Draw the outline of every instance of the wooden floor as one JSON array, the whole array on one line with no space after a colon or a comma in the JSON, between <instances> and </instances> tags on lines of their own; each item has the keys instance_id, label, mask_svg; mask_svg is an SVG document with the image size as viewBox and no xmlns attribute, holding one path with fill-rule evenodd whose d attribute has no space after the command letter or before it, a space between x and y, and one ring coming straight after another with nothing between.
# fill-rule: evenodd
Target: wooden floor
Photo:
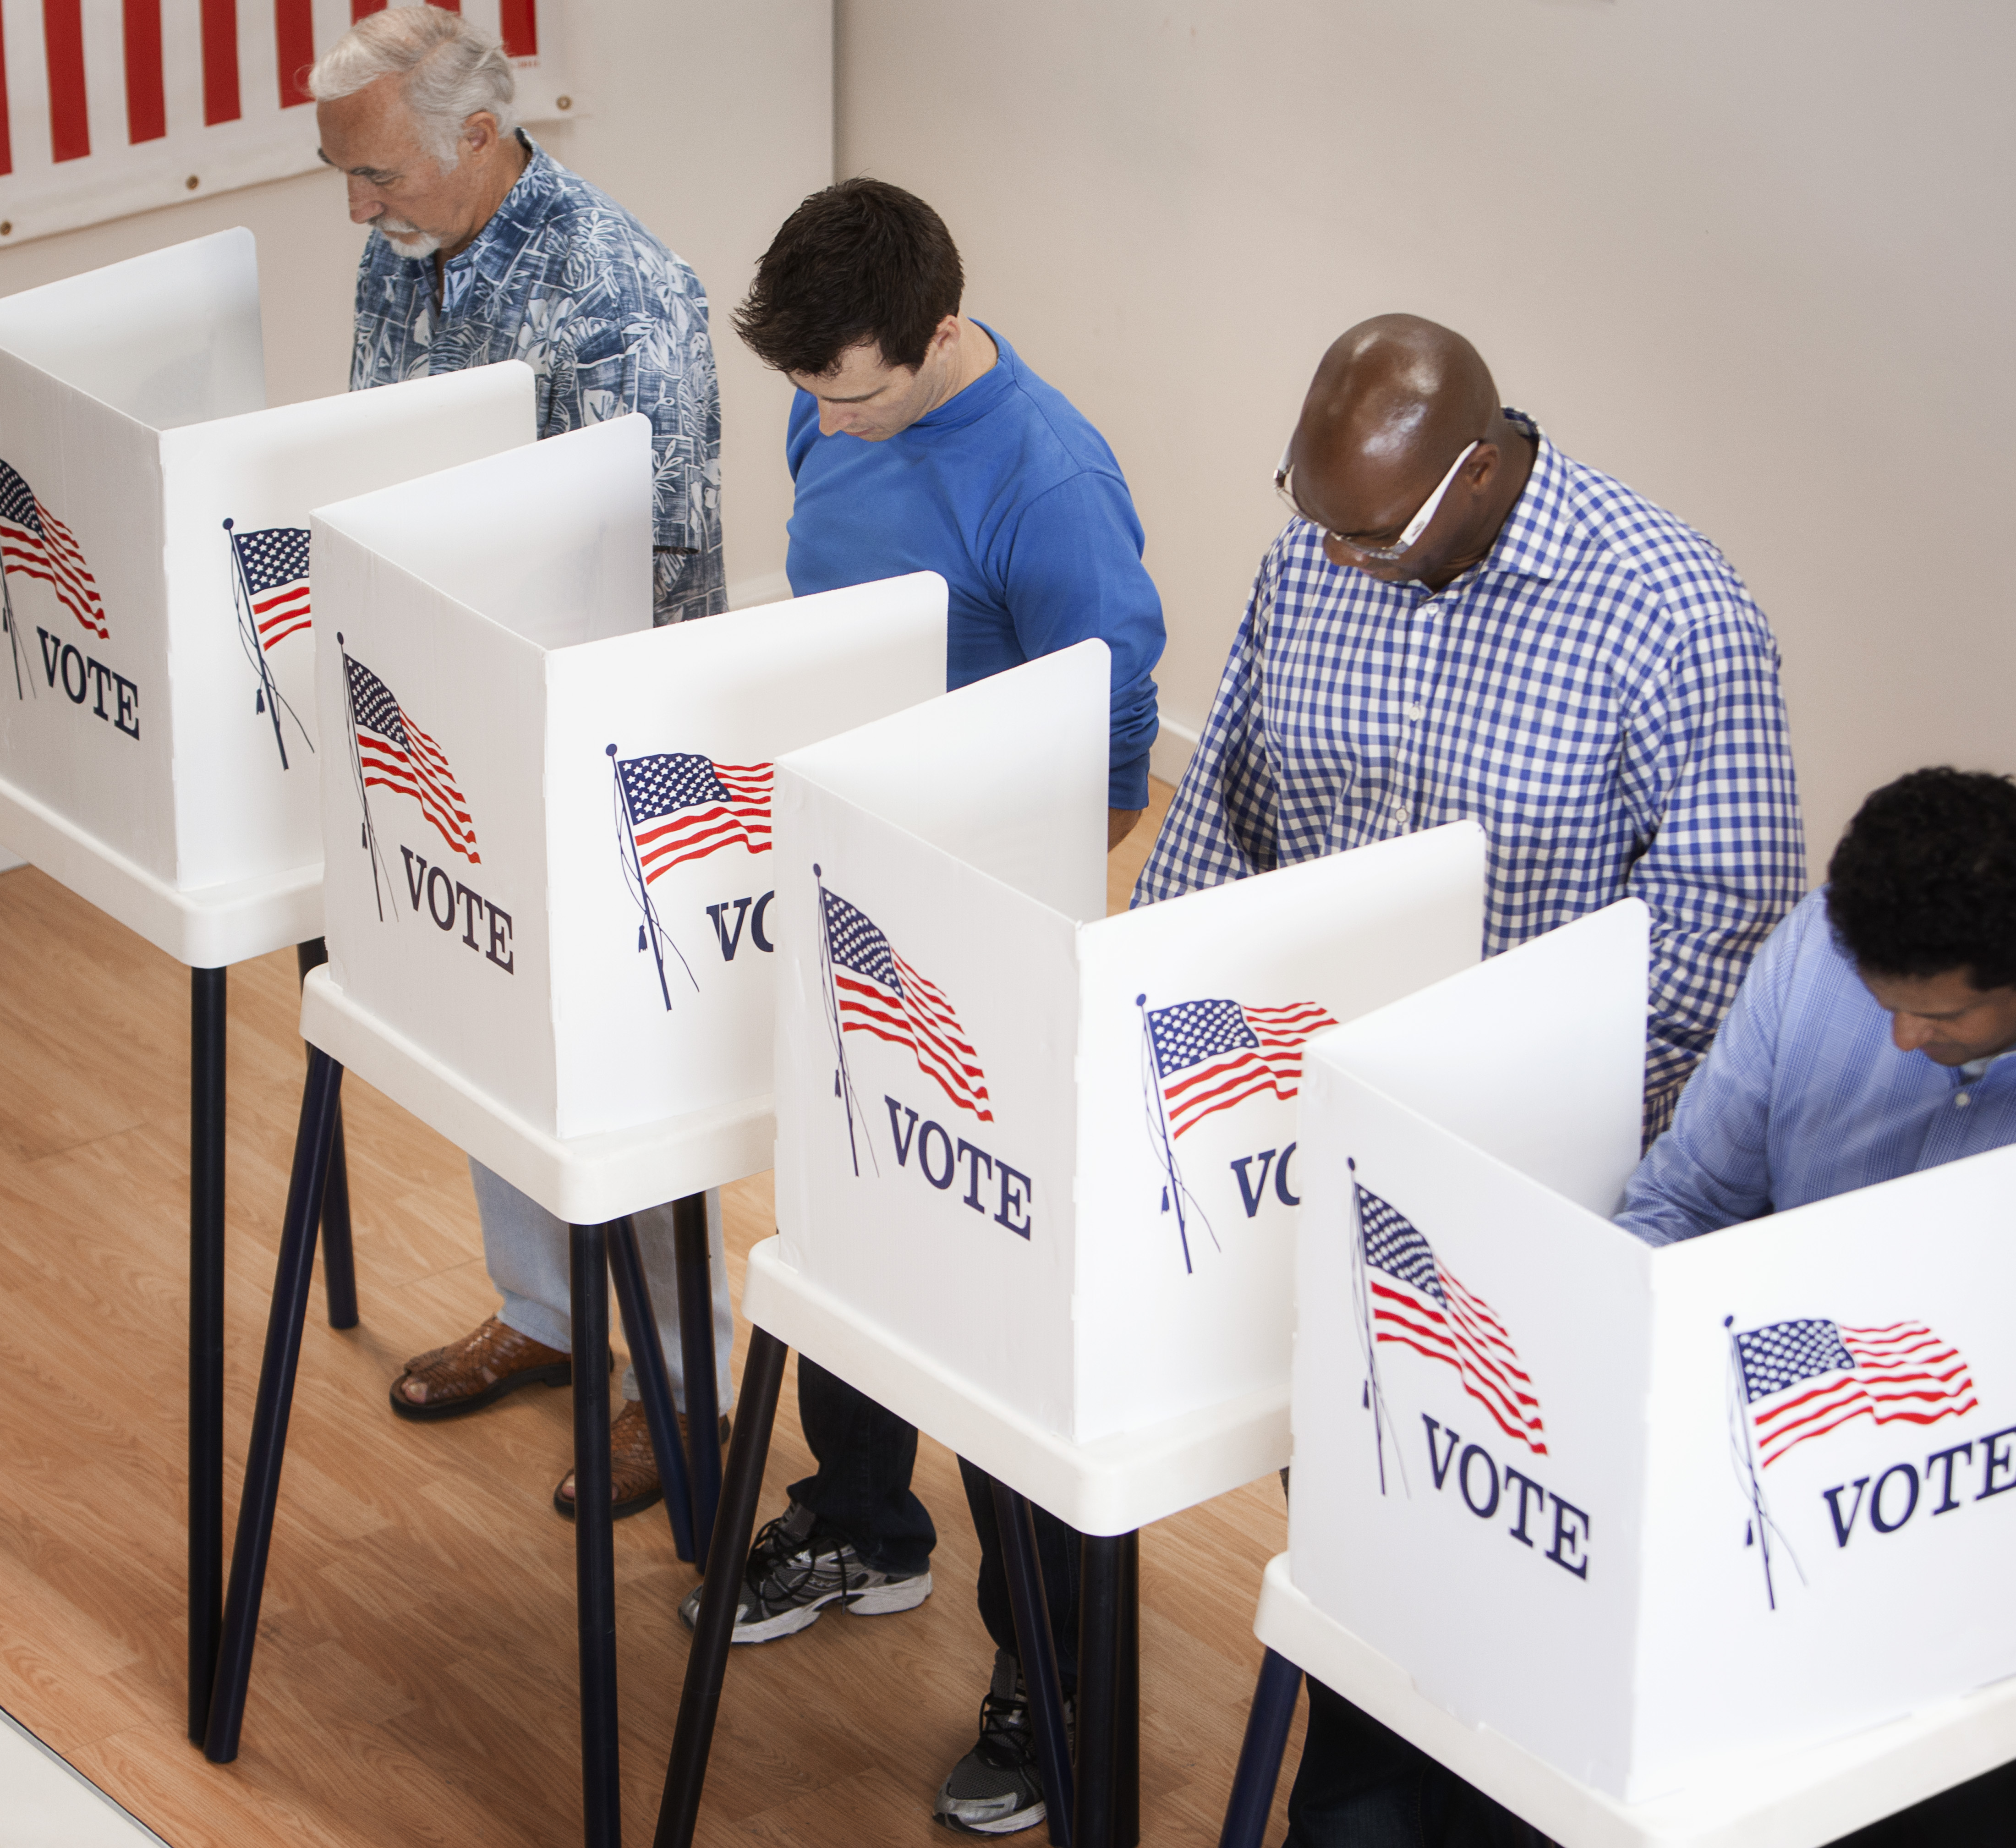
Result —
<instances>
[{"instance_id":1,"label":"wooden floor","mask_svg":"<svg viewBox=\"0 0 2016 1848\"><path fill-rule=\"evenodd\" d=\"M0 877L0 1705L178 1848L355 1844L561 1845L579 1839L572 1533L548 1504L571 1448L567 1394L535 1388L474 1418L436 1428L395 1421L384 1395L404 1357L466 1330L493 1309L465 1165L455 1149L358 1082L345 1086L363 1325L343 1335L310 1320L242 1755L232 1767L212 1767L183 1737L188 1000L187 972L31 869ZM916 1483L940 1526L934 1597L914 1614L873 1619L830 1616L796 1639L733 1652L703 1814L702 1841L821 1848L949 1840L928 1819L937 1784L971 1742L992 1653L974 1605L976 1549L951 1455L925 1440ZM1269 1480L1150 1529L1141 1542L1143 1840L1215 1843L1259 1652L1249 1626L1262 1563L1286 1543L1281 1490ZM231 972L227 1496L234 1511L301 1086L293 958L283 952ZM656 1510L617 1528L627 1836L650 1840L688 1641L675 1608L692 1583ZM783 1485L808 1468L787 1379L761 1514L781 1511ZM730 1270L772 1226L768 1175L729 1191ZM1114 860L1120 904L1168 791Z\"/></svg>"}]
</instances>

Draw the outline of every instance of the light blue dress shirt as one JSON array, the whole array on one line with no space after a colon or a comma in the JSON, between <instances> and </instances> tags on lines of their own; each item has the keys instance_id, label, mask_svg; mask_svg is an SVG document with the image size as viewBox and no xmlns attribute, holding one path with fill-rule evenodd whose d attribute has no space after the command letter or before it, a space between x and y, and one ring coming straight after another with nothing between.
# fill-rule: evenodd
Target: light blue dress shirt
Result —
<instances>
[{"instance_id":1,"label":"light blue dress shirt","mask_svg":"<svg viewBox=\"0 0 2016 1848\"><path fill-rule=\"evenodd\" d=\"M2016 1142L2016 1052L1963 1068L1942 1067L1919 1051L1899 1052L1891 1038L1891 1017L1863 985L1852 961L1834 943L1821 891L1810 894L1773 934L1753 962L1721 1032L1683 1093L1672 1127L1654 1144L1631 1178L1617 1222L1651 1244L1665 1245Z\"/></svg>"}]
</instances>

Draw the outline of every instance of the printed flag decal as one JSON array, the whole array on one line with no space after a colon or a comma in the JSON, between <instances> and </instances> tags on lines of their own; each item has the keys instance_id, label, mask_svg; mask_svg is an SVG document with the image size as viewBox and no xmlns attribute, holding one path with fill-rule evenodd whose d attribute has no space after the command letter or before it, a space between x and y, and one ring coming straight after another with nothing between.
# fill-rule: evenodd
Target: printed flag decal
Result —
<instances>
[{"instance_id":1,"label":"printed flag decal","mask_svg":"<svg viewBox=\"0 0 2016 1848\"><path fill-rule=\"evenodd\" d=\"M1921 1323L1906 1320L1878 1327L1850 1327L1831 1320L1809 1319L1776 1323L1733 1336L1744 1395L1762 1468L1767 1468L1808 1439L1822 1436L1856 1418L1867 1417L1879 1425L1899 1421L1923 1425L1967 1413L1978 1404L1967 1365L1957 1350Z\"/></svg>"},{"instance_id":2,"label":"printed flag decal","mask_svg":"<svg viewBox=\"0 0 2016 1848\"><path fill-rule=\"evenodd\" d=\"M23 643L5 585L6 575L16 573L49 583L56 596L85 629L102 639L110 639L102 602L93 577L70 531L34 492L23 477L8 463L0 460L0 599L4 599L4 621L9 639L20 697L23 691L22 654Z\"/></svg>"},{"instance_id":3,"label":"printed flag decal","mask_svg":"<svg viewBox=\"0 0 2016 1848\"><path fill-rule=\"evenodd\" d=\"M614 766L617 830L625 880L642 913L638 949L652 949L665 1009L671 1008L664 953L669 945L697 989L699 985L687 960L662 921L649 889L653 882L675 866L707 858L725 848L740 845L752 854L770 851L774 764L724 765L697 752L661 753L624 760L613 743L605 748Z\"/></svg>"},{"instance_id":4,"label":"printed flag decal","mask_svg":"<svg viewBox=\"0 0 2016 1848\"><path fill-rule=\"evenodd\" d=\"M617 761L616 769L641 877L647 884L675 866L707 856L726 847L741 845L753 854L770 851L773 764L724 765L697 753L670 753Z\"/></svg>"},{"instance_id":5,"label":"printed flag decal","mask_svg":"<svg viewBox=\"0 0 2016 1848\"><path fill-rule=\"evenodd\" d=\"M1484 1299L1467 1290L1438 1259L1426 1238L1401 1212L1362 1185L1353 1183L1359 1224L1356 1254L1362 1261L1360 1307L1370 1360L1381 1343L1397 1344L1453 1367L1469 1395L1481 1403L1504 1434L1525 1443L1534 1455L1547 1455L1539 1403L1507 1330Z\"/></svg>"},{"instance_id":6,"label":"printed flag decal","mask_svg":"<svg viewBox=\"0 0 2016 1848\"><path fill-rule=\"evenodd\" d=\"M391 877L379 850L368 797L369 787L380 787L413 798L449 847L473 865L481 862L466 802L454 781L448 759L434 740L411 719L384 682L344 650L342 654L347 690L354 775L364 814L364 844L372 856L375 879L382 877L391 891Z\"/></svg>"},{"instance_id":7,"label":"printed flag decal","mask_svg":"<svg viewBox=\"0 0 2016 1848\"><path fill-rule=\"evenodd\" d=\"M279 692L265 656L281 640L311 629L309 586L309 530L276 527L238 533L229 518L222 523L231 546L234 600L240 643L259 678L254 711L269 715L283 769L289 767L280 717L283 709L313 750L304 726Z\"/></svg>"},{"instance_id":8,"label":"printed flag decal","mask_svg":"<svg viewBox=\"0 0 2016 1848\"><path fill-rule=\"evenodd\" d=\"M858 1031L909 1049L920 1072L934 1079L955 1106L970 1111L981 1122L994 1122L984 1072L949 997L906 961L866 913L819 884L827 978L828 1018L839 1066L835 1086L848 1109L851 1140L856 1104L844 1054L844 1034Z\"/></svg>"},{"instance_id":9,"label":"printed flag decal","mask_svg":"<svg viewBox=\"0 0 2016 1848\"><path fill-rule=\"evenodd\" d=\"M1284 1101L1298 1094L1305 1043L1314 1033L1338 1024L1334 1016L1313 1001L1272 1007L1252 1007L1222 998L1197 1000L1151 1010L1141 994L1136 1001L1143 1014L1143 1081L1149 1130L1164 1176L1161 1211L1175 1215L1186 1275L1193 1272L1188 1222L1193 1215L1219 1245L1208 1216L1184 1181L1175 1147L1176 1140L1205 1118L1266 1092Z\"/></svg>"}]
</instances>

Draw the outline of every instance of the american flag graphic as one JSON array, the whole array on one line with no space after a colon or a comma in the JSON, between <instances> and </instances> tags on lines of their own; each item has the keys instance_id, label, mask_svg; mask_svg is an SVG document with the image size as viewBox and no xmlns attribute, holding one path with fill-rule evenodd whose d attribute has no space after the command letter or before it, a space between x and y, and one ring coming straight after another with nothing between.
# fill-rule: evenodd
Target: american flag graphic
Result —
<instances>
[{"instance_id":1,"label":"american flag graphic","mask_svg":"<svg viewBox=\"0 0 2016 1848\"><path fill-rule=\"evenodd\" d=\"M302 528L274 528L231 534L232 543L260 647L268 652L279 641L311 627L309 585L309 530Z\"/></svg>"},{"instance_id":2,"label":"american flag graphic","mask_svg":"<svg viewBox=\"0 0 2016 1848\"><path fill-rule=\"evenodd\" d=\"M57 164L87 159L108 145L139 148L196 127L211 128L311 104L301 80L318 56L351 21L383 9L387 0L353 0L333 19L324 8L324 30L318 45L314 0L272 0L266 20L241 21L234 0L203 0L199 9L164 9L162 0L104 0L103 31L86 32L86 0L41 0L39 59L13 60L26 68L16 81L27 94L21 123L41 146L19 147L0 92L0 176L48 160ZM494 0L469 8L499 36L514 62L538 56L536 0ZM118 72L109 85L87 57L87 41L94 52L117 41ZM0 72L11 49L0 38Z\"/></svg>"},{"instance_id":3,"label":"american flag graphic","mask_svg":"<svg viewBox=\"0 0 2016 1848\"><path fill-rule=\"evenodd\" d=\"M109 639L103 606L94 579L70 530L37 497L23 476L5 461L0 461L0 568L45 581L85 628L101 639Z\"/></svg>"},{"instance_id":4,"label":"american flag graphic","mask_svg":"<svg viewBox=\"0 0 2016 1848\"><path fill-rule=\"evenodd\" d=\"M409 717L383 681L347 654L344 655L351 713L363 782L412 797L451 848L473 864L481 863L471 820L465 799L454 782L448 759L436 743Z\"/></svg>"},{"instance_id":5,"label":"american flag graphic","mask_svg":"<svg viewBox=\"0 0 2016 1848\"><path fill-rule=\"evenodd\" d=\"M668 753L618 761L617 769L640 868L646 884L677 865L704 858L724 848L740 845L753 854L770 851L773 764L727 765L695 753Z\"/></svg>"},{"instance_id":6,"label":"american flag graphic","mask_svg":"<svg viewBox=\"0 0 2016 1848\"><path fill-rule=\"evenodd\" d=\"M1385 1201L1359 1185L1356 1192L1375 1342L1396 1343L1454 1367L1469 1394L1481 1403L1506 1435L1524 1442L1535 1455L1547 1454L1539 1403L1508 1333L1485 1300L1469 1292L1436 1259L1427 1240L1407 1219Z\"/></svg>"},{"instance_id":7,"label":"american flag graphic","mask_svg":"<svg viewBox=\"0 0 2016 1848\"><path fill-rule=\"evenodd\" d=\"M1312 1002L1276 1007L1250 1007L1229 1000L1207 998L1147 1011L1147 1020L1172 1137L1179 1137L1204 1118L1265 1090L1285 1101L1298 1094L1305 1042L1315 1032L1339 1024L1327 1010Z\"/></svg>"},{"instance_id":8,"label":"american flag graphic","mask_svg":"<svg viewBox=\"0 0 2016 1848\"><path fill-rule=\"evenodd\" d=\"M935 1079L954 1104L972 1111L980 1122L993 1122L984 1073L949 1000L895 952L880 928L857 907L822 887L827 948L833 967L837 1008L844 1032L863 1032L911 1050L920 1070Z\"/></svg>"},{"instance_id":9,"label":"american flag graphic","mask_svg":"<svg viewBox=\"0 0 2016 1848\"><path fill-rule=\"evenodd\" d=\"M1854 1418L1867 1417L1880 1425L1893 1422L1926 1425L1971 1411L1978 1403L1967 1366L1957 1350L1919 1321L1899 1322L1878 1327L1850 1327L1826 1319L1777 1322L1734 1336L1745 1397L1759 1447L1759 1466L1766 1468L1809 1439L1823 1436Z\"/></svg>"}]
</instances>

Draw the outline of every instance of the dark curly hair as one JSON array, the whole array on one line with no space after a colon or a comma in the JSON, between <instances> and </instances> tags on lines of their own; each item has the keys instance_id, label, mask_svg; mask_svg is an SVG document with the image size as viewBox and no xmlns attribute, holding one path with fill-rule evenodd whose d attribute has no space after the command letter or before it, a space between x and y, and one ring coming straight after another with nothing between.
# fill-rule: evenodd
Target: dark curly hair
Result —
<instances>
[{"instance_id":1,"label":"dark curly hair","mask_svg":"<svg viewBox=\"0 0 2016 1848\"><path fill-rule=\"evenodd\" d=\"M768 366L782 372L822 376L833 369L845 349L873 340L888 366L915 369L922 364L934 333L946 315L959 312L964 279L957 248L942 220L928 204L906 191L880 181L855 177L808 196L787 220L761 261L749 294L733 318L737 333Z\"/></svg>"},{"instance_id":2,"label":"dark curly hair","mask_svg":"<svg viewBox=\"0 0 2016 1848\"><path fill-rule=\"evenodd\" d=\"M1964 969L1978 991L2016 985L2016 780L2007 776L1940 767L1913 772L1871 794L1851 822L1830 863L1827 909L1836 942L1859 967L1877 975L1918 978Z\"/></svg>"}]
</instances>

